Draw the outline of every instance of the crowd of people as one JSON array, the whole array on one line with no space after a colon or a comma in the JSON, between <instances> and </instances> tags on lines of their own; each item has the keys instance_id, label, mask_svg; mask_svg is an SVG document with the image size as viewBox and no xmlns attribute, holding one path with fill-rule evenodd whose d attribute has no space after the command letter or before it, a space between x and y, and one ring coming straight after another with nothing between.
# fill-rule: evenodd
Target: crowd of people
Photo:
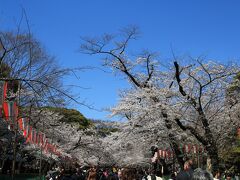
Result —
<instances>
[{"instance_id":1,"label":"crowd of people","mask_svg":"<svg viewBox=\"0 0 240 180\"><path fill-rule=\"evenodd\" d=\"M114 167L108 168L87 167L78 167L73 170L66 170L60 167L57 168L53 171L49 171L45 179L52 180L91 180L239 180L239 177L228 173L222 173L219 170L212 173L206 170L199 168L194 169L191 160L189 160L184 163L184 168L178 172L178 171L173 172L167 176L157 173L154 169L148 170L141 168L118 168Z\"/></svg>"},{"instance_id":2,"label":"crowd of people","mask_svg":"<svg viewBox=\"0 0 240 180\"><path fill-rule=\"evenodd\" d=\"M49 171L46 177L47 179L51 180L55 179L66 180L123 180L132 179L130 180L138 179L142 179L145 173L143 170L141 170L134 168L114 168L116 167L108 168L97 168L93 166L94 167L77 167L76 169L72 170L66 170L62 168L59 167L52 171Z\"/></svg>"},{"instance_id":3,"label":"crowd of people","mask_svg":"<svg viewBox=\"0 0 240 180\"><path fill-rule=\"evenodd\" d=\"M174 180L239 180L239 177L229 173L225 172L221 172L220 170L216 170L212 173L206 170L199 168L194 169L193 167L192 160L189 160L184 163L184 168L180 172L175 174L175 177L171 178Z\"/></svg>"}]
</instances>

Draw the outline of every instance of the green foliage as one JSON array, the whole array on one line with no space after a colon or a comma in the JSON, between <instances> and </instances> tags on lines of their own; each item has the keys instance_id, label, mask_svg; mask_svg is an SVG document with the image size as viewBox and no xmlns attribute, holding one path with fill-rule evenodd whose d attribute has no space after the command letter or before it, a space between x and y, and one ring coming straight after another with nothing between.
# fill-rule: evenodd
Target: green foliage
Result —
<instances>
[{"instance_id":1,"label":"green foliage","mask_svg":"<svg viewBox=\"0 0 240 180\"><path fill-rule=\"evenodd\" d=\"M0 66L0 77L2 78L6 78L10 77L11 69L7 64L3 63L1 63Z\"/></svg>"},{"instance_id":2,"label":"green foliage","mask_svg":"<svg viewBox=\"0 0 240 180\"><path fill-rule=\"evenodd\" d=\"M7 64L2 62L1 64L0 62L0 78L11 78L10 75L12 70L10 66ZM12 81L8 81L8 91L10 91L14 93L16 93L18 89L19 83L17 80L10 80Z\"/></svg>"},{"instance_id":3,"label":"green foliage","mask_svg":"<svg viewBox=\"0 0 240 180\"><path fill-rule=\"evenodd\" d=\"M63 122L67 123L72 124L78 125L79 129L86 129L93 126L93 125L92 121L83 116L80 112L74 109L61 108L53 107L43 107L48 110L56 112L63 116L60 121Z\"/></svg>"},{"instance_id":4,"label":"green foliage","mask_svg":"<svg viewBox=\"0 0 240 180\"><path fill-rule=\"evenodd\" d=\"M15 93L18 91L19 86L19 82L16 80L11 80L13 81L8 81L8 91L12 91L10 92Z\"/></svg>"},{"instance_id":5,"label":"green foliage","mask_svg":"<svg viewBox=\"0 0 240 180\"><path fill-rule=\"evenodd\" d=\"M240 173L240 165L239 167L240 161L240 140L238 137L236 140L236 145L228 150L225 151L222 156L223 160L227 170L229 171L227 172L234 173Z\"/></svg>"},{"instance_id":6,"label":"green foliage","mask_svg":"<svg viewBox=\"0 0 240 180\"><path fill-rule=\"evenodd\" d=\"M233 82L231 84L228 89L228 93L233 93L235 91L239 92L240 90L239 81L240 83L240 71L234 78Z\"/></svg>"},{"instance_id":7,"label":"green foliage","mask_svg":"<svg viewBox=\"0 0 240 180\"><path fill-rule=\"evenodd\" d=\"M235 77L235 79L240 81L240 71Z\"/></svg>"},{"instance_id":8,"label":"green foliage","mask_svg":"<svg viewBox=\"0 0 240 180\"><path fill-rule=\"evenodd\" d=\"M111 133L119 131L119 129L111 127L112 126L100 126L96 127L98 135L102 137L107 137L105 136L111 135Z\"/></svg>"}]
</instances>

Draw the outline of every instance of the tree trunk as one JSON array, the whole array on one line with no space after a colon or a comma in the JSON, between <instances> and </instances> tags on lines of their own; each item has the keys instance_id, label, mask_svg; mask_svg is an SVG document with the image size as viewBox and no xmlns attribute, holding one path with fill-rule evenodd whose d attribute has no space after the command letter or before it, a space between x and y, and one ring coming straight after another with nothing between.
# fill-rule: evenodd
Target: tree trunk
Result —
<instances>
[{"instance_id":1,"label":"tree trunk","mask_svg":"<svg viewBox=\"0 0 240 180\"><path fill-rule=\"evenodd\" d=\"M209 122L202 110L200 107L198 111L199 112L200 118L205 131L205 138L206 142L205 145L203 142L203 146L204 144L206 150L207 150L208 154L209 155L211 159L212 169L213 172L218 169L219 165L219 161L218 150L213 134L209 126Z\"/></svg>"},{"instance_id":2,"label":"tree trunk","mask_svg":"<svg viewBox=\"0 0 240 180\"><path fill-rule=\"evenodd\" d=\"M176 156L176 157L181 169L183 169L184 165L184 162L182 153L179 149L178 142L177 144L173 134L170 133L169 136L171 146Z\"/></svg>"},{"instance_id":3,"label":"tree trunk","mask_svg":"<svg viewBox=\"0 0 240 180\"><path fill-rule=\"evenodd\" d=\"M5 162L5 160L2 160L1 169L1 175L3 173L3 169Z\"/></svg>"},{"instance_id":4,"label":"tree trunk","mask_svg":"<svg viewBox=\"0 0 240 180\"><path fill-rule=\"evenodd\" d=\"M168 135L171 147L172 147L176 156L178 162L181 168L182 169L183 169L184 163L183 157L181 152L178 147L179 147L176 138L175 140L175 135L172 133L169 133ZM162 111L163 118L164 116L165 124L166 126L169 131L170 132L172 132L172 122L170 122L170 120L168 118L168 114L163 112Z\"/></svg>"},{"instance_id":5,"label":"tree trunk","mask_svg":"<svg viewBox=\"0 0 240 180\"><path fill-rule=\"evenodd\" d=\"M209 156L211 160L212 170L214 172L219 169L219 160L218 151L215 145L210 145L212 146L206 146L206 149Z\"/></svg>"}]
</instances>

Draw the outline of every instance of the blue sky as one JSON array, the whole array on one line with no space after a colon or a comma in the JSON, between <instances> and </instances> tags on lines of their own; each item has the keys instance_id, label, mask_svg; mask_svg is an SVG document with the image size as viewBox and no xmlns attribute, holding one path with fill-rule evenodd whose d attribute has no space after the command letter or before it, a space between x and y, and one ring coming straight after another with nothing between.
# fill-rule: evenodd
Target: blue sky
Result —
<instances>
[{"instance_id":1,"label":"blue sky","mask_svg":"<svg viewBox=\"0 0 240 180\"><path fill-rule=\"evenodd\" d=\"M176 54L189 54L193 56L205 55L209 58L224 62L231 60L237 61L240 56L239 46L240 38L240 1L236 0L228 1L224 0L142 0L57 0L0 0L0 29L13 29L20 18L22 13L22 8L24 8L27 14L32 33L39 39L50 54L54 55L61 66L65 67L90 66L101 67L100 56L90 56L78 53L81 36L95 36L100 35L106 32L115 32L124 27L133 24L139 26L141 31L141 38L137 41L132 43L131 47L133 51L143 48L159 52L161 58L171 58L171 46ZM90 88L89 90L77 89L73 89L74 93L79 93L82 99L93 105L98 109L106 108L115 105L118 99L118 90L127 87L127 83L119 77L97 70L92 71L87 71L80 74L80 80L71 78L64 79L66 84L74 84ZM69 107L79 109L87 118L102 119L107 119L107 112L98 112L72 103Z\"/></svg>"}]
</instances>

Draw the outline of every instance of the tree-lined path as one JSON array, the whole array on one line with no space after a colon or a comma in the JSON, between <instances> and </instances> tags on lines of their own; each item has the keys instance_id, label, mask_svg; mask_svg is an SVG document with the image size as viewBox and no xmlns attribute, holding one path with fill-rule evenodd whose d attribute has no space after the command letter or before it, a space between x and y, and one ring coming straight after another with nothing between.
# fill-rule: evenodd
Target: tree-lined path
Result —
<instances>
[{"instance_id":1,"label":"tree-lined path","mask_svg":"<svg viewBox=\"0 0 240 180\"><path fill-rule=\"evenodd\" d=\"M218 176L218 171L224 178L236 176L240 173L239 131L240 127L240 69L238 59L239 54L234 54L234 50L238 45L236 30L239 26L222 20L230 29L224 35L218 36L217 32L211 33L215 28L204 31L198 36L191 34L196 29L190 26L199 20L207 20L207 15L188 17L187 22L180 20L191 30L186 34L179 34L181 28L173 32L170 23L173 18L185 17L183 12L179 14L153 10L162 5L168 9L171 3L155 2L156 8L150 2L145 5L153 8L145 16L136 11L141 20L133 20L130 15L129 7L145 8L141 1L136 4L124 2L119 7L126 5L126 12L129 16L124 24L121 18L118 26L114 25L114 18L120 18L118 14L112 12L112 5L107 6L113 17L105 12L98 13L105 3L96 2L100 7L93 7L92 14L82 20L83 6L90 8L88 3L72 2L65 6L71 8L64 13L56 11L57 17L45 19L54 3L50 1L44 17L36 16L43 7L41 3L26 3L22 6L13 5L9 2L4 2L2 7L12 6L12 10L8 12L1 8L3 15L0 19L3 25L0 29L0 172L4 178L21 178L30 174L34 178L40 177L64 179L68 177L74 179L114 179L170 178L183 177L187 174L190 179L198 174ZM211 43L220 41L225 43L225 38L231 39L232 49L226 46L223 53L220 47L222 43L213 47ZM164 29L156 20L153 11L159 16L169 15ZM233 5L220 6L227 12L234 12L240 15ZM214 50L219 54L199 55L206 44L206 50ZM110 18L107 24L99 24L95 17ZM190 53L176 51L178 45L182 48L188 46ZM208 6L205 13L219 19L219 16L212 14ZM79 30L78 20L88 22ZM192 6L196 11L206 3ZM57 10L63 10L64 5L60 1ZM229 13L225 18L233 19L237 17ZM175 36L176 44L170 45L172 40ZM154 26L150 28L149 22L156 22ZM177 3L184 9L185 2L181 4ZM164 54L158 54L162 47ZM9 20L10 15L17 19ZM48 31L44 29L49 22ZM165 33L165 40L160 33ZM215 41L212 36L220 38ZM40 22L46 23L43 28ZM59 23L61 16L63 24ZM40 29L36 30L34 23ZM227 59L230 55L235 58ZM161 30L156 33L155 28ZM219 27L219 34L223 30ZM164 51L167 46L169 52ZM76 7L82 8L79 12ZM46 33L46 38L42 33Z\"/></svg>"}]
</instances>

